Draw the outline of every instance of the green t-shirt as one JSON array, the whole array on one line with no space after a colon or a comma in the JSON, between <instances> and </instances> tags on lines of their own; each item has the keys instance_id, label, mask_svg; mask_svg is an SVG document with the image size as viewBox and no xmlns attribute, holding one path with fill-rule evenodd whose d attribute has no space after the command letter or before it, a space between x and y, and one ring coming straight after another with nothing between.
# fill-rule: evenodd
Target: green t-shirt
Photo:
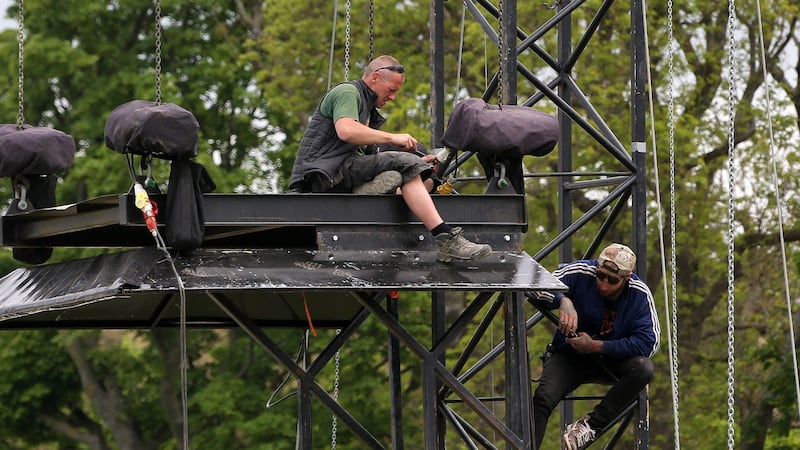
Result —
<instances>
[{"instance_id":1,"label":"green t-shirt","mask_svg":"<svg viewBox=\"0 0 800 450\"><path fill-rule=\"evenodd\" d=\"M342 83L331 89L323 99L320 105L320 111L326 117L330 117L334 123L339 119L343 117L351 118L359 122L358 112L359 108L358 104L360 96L355 86L350 83Z\"/></svg>"}]
</instances>

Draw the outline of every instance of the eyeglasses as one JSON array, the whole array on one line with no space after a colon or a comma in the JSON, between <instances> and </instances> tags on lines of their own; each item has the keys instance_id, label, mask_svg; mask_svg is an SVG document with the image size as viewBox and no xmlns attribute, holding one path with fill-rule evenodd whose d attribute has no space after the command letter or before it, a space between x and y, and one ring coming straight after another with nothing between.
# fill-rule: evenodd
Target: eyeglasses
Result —
<instances>
[{"instance_id":1,"label":"eyeglasses","mask_svg":"<svg viewBox=\"0 0 800 450\"><path fill-rule=\"evenodd\" d=\"M381 67L375 70L375 72L385 69L388 70L398 73L403 74L405 71L404 66L400 65L390 65L392 66L387 66Z\"/></svg>"},{"instance_id":2,"label":"eyeglasses","mask_svg":"<svg viewBox=\"0 0 800 450\"><path fill-rule=\"evenodd\" d=\"M607 283L611 285L615 285L619 283L621 280L621 278L612 276L598 270L596 273L596 277L597 279L602 281L603 280L607 281Z\"/></svg>"}]
</instances>

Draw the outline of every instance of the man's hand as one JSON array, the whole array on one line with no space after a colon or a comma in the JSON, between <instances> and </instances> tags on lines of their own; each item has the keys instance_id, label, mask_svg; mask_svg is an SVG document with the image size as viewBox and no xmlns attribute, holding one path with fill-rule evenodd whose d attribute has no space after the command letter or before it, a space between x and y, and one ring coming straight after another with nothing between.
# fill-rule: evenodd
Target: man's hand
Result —
<instances>
[{"instance_id":1,"label":"man's hand","mask_svg":"<svg viewBox=\"0 0 800 450\"><path fill-rule=\"evenodd\" d=\"M570 336L574 334L578 326L578 318L577 313L571 300L567 297L562 297L560 302L559 315L559 322L558 329L566 336Z\"/></svg>"},{"instance_id":2,"label":"man's hand","mask_svg":"<svg viewBox=\"0 0 800 450\"><path fill-rule=\"evenodd\" d=\"M428 154L421 157L423 160L424 161L428 163L434 164L438 163L438 161L435 154Z\"/></svg>"},{"instance_id":3,"label":"man's hand","mask_svg":"<svg viewBox=\"0 0 800 450\"><path fill-rule=\"evenodd\" d=\"M392 134L391 139L391 144L401 148L406 151L411 151L416 149L417 145L417 141L414 137L409 134L405 133L399 133L397 134Z\"/></svg>"},{"instance_id":4,"label":"man's hand","mask_svg":"<svg viewBox=\"0 0 800 450\"><path fill-rule=\"evenodd\" d=\"M580 332L574 337L569 337L565 340L579 353L585 354L590 353L600 353L602 349L602 342L593 340L586 332Z\"/></svg>"}]
</instances>

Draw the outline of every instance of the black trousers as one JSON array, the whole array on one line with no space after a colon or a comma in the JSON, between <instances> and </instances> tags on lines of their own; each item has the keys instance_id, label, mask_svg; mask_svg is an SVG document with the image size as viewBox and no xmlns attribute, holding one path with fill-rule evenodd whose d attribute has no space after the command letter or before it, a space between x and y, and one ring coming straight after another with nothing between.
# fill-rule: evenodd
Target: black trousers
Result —
<instances>
[{"instance_id":1,"label":"black trousers","mask_svg":"<svg viewBox=\"0 0 800 450\"><path fill-rule=\"evenodd\" d=\"M639 395L640 391L653 379L654 365L649 358L642 356L620 359L603 358L598 355L578 355L554 353L545 362L541 379L533 397L533 407L536 448L540 448L549 418L556 405L568 394L583 384L590 383L611 384L611 387L599 404L595 405L591 413L590 426L596 431L603 428Z\"/></svg>"}]
</instances>

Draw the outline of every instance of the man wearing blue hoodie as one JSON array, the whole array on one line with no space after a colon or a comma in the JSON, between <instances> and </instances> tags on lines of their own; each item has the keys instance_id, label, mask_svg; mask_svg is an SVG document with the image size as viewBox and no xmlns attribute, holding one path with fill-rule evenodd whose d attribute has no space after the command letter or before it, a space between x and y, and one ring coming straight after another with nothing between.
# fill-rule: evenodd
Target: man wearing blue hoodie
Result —
<instances>
[{"instance_id":1,"label":"man wearing blue hoodie","mask_svg":"<svg viewBox=\"0 0 800 450\"><path fill-rule=\"evenodd\" d=\"M559 324L553 338L550 354L544 364L541 379L533 397L533 406L536 449L541 446L549 417L557 404L569 393L584 383L595 382L608 383L612 386L593 410L566 427L562 435L562 443L567 450L580 449L595 439L596 431L604 428L628 405L632 402L653 378L654 368L651 358L658 349L660 338L660 327L652 295L646 284L633 273L637 258L629 247L616 243L604 248L597 260L581 260L566 265L553 273L569 288L566 292L542 293L540 299L551 301L553 309L559 309Z\"/></svg>"}]
</instances>

